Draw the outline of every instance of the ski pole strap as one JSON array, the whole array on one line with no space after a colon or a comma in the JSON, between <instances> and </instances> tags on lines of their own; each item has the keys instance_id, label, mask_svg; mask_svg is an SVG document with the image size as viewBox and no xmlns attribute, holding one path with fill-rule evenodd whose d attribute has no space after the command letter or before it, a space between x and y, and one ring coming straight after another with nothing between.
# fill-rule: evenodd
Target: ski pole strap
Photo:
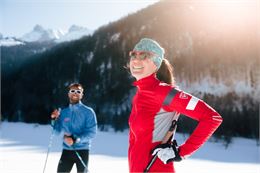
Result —
<instances>
[{"instance_id":1,"label":"ski pole strap","mask_svg":"<svg viewBox=\"0 0 260 173\"><path fill-rule=\"evenodd\" d=\"M166 97L163 103L163 106L169 105L170 104L172 100L179 91L178 89L174 88L173 87Z\"/></svg>"},{"instance_id":2,"label":"ski pole strap","mask_svg":"<svg viewBox=\"0 0 260 173\"><path fill-rule=\"evenodd\" d=\"M177 120L173 120L171 125L169 131L172 132L174 131L177 124Z\"/></svg>"}]
</instances>

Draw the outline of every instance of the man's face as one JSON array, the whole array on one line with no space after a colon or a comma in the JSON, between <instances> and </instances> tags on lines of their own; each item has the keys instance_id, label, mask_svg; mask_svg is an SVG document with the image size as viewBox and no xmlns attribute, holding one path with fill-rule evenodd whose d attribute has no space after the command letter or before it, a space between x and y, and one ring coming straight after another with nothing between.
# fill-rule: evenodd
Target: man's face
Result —
<instances>
[{"instance_id":1,"label":"man's face","mask_svg":"<svg viewBox=\"0 0 260 173\"><path fill-rule=\"evenodd\" d=\"M83 92L82 88L75 87L71 87L68 93L68 96L71 104L73 104L77 103L81 100L83 96Z\"/></svg>"}]
</instances>

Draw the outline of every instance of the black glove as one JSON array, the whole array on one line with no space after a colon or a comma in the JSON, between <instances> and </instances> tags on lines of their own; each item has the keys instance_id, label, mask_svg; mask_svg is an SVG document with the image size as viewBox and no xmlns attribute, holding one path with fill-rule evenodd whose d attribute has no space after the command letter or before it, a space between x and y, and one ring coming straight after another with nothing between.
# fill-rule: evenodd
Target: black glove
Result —
<instances>
[{"instance_id":1,"label":"black glove","mask_svg":"<svg viewBox=\"0 0 260 173\"><path fill-rule=\"evenodd\" d=\"M173 161L181 161L182 159L179 154L179 150L175 139L172 143L159 144L159 145L155 147L152 151L152 155L157 155L158 158L165 164L166 164Z\"/></svg>"}]
</instances>

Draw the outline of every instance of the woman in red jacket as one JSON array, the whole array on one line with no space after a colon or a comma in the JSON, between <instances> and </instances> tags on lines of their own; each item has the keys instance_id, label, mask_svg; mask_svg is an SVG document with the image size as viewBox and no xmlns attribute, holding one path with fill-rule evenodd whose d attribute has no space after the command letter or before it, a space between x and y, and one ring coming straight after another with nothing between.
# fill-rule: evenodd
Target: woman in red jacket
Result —
<instances>
[{"instance_id":1,"label":"woman in red jacket","mask_svg":"<svg viewBox=\"0 0 260 173\"><path fill-rule=\"evenodd\" d=\"M172 68L168 61L164 57L164 49L155 41L151 39L145 38L140 40L129 54L130 58L129 66L132 76L136 78L134 84L137 88L137 91L133 99L131 113L129 119L130 132L129 133L129 145L128 156L130 173L143 172L154 155L158 157L150 167L148 172L175 172L172 160L173 161L179 161L195 152L209 138L222 122L222 118L218 113L203 101L179 89L178 90L174 84ZM187 140L179 147L177 147L171 143L161 144L173 121L178 119L179 114L185 115L199 122L196 128Z\"/></svg>"}]
</instances>

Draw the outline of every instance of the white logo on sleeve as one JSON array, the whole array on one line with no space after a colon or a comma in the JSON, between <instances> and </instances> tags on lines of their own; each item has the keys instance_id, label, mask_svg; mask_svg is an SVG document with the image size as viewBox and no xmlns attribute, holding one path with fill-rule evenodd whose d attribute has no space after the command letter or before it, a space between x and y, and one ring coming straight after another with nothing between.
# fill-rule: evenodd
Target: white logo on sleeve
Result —
<instances>
[{"instance_id":1,"label":"white logo on sleeve","mask_svg":"<svg viewBox=\"0 0 260 173\"><path fill-rule=\"evenodd\" d=\"M188 110L194 110L199 100L199 99L193 96L192 97L189 102L186 108Z\"/></svg>"},{"instance_id":2,"label":"white logo on sleeve","mask_svg":"<svg viewBox=\"0 0 260 173\"><path fill-rule=\"evenodd\" d=\"M188 99L188 96L183 92L181 92L179 96L179 98L184 99Z\"/></svg>"}]
</instances>

